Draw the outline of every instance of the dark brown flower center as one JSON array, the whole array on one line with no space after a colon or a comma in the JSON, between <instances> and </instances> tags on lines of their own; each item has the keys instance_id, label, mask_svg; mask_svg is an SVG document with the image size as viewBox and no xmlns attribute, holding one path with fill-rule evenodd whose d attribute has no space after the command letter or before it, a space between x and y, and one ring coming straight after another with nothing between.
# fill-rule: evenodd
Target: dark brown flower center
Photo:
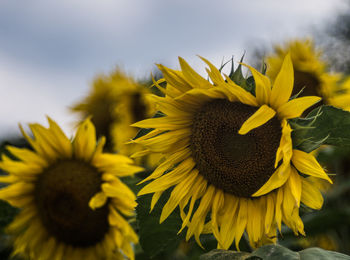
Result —
<instances>
[{"instance_id":1,"label":"dark brown flower center","mask_svg":"<svg viewBox=\"0 0 350 260\"><path fill-rule=\"evenodd\" d=\"M237 133L242 125L258 108L247 105L237 102L232 102L222 99L217 99L207 103L195 114L192 128L191 145L192 155L196 163L196 166L199 171L210 183L226 192L233 194L240 197L249 197L265 184L275 170L274 166L277 150L279 146L281 137L281 130L280 121L275 117L263 125L254 129L244 136Z\"/></svg>"},{"instance_id":2,"label":"dark brown flower center","mask_svg":"<svg viewBox=\"0 0 350 260\"><path fill-rule=\"evenodd\" d=\"M112 145L111 128L116 119L114 118L115 108L116 103L112 99L107 96L110 94L106 94L106 97L102 98L95 103L90 104L88 108L88 112L87 116L92 114L92 118L91 120L95 127L97 137L105 136L107 141L105 146L105 150L112 151Z\"/></svg>"},{"instance_id":3,"label":"dark brown flower center","mask_svg":"<svg viewBox=\"0 0 350 260\"><path fill-rule=\"evenodd\" d=\"M142 97L141 93L136 92L131 95L131 109L130 107L133 123L139 121L140 121L146 118L146 112L147 108Z\"/></svg>"},{"instance_id":4,"label":"dark brown flower center","mask_svg":"<svg viewBox=\"0 0 350 260\"><path fill-rule=\"evenodd\" d=\"M292 96L297 94L302 90L303 90L299 97L310 96L318 96L323 98L322 100L309 108L303 113L303 116L305 116L315 108L323 104L324 98L321 92L320 87L320 82L315 75L314 75L310 73L297 70L295 70L294 73L294 85L293 87Z\"/></svg>"},{"instance_id":5,"label":"dark brown flower center","mask_svg":"<svg viewBox=\"0 0 350 260\"><path fill-rule=\"evenodd\" d=\"M320 84L319 80L315 76L310 73L296 70L294 72L294 85L292 95L296 95L297 94L303 89L303 91L300 96L321 96L320 89Z\"/></svg>"},{"instance_id":6,"label":"dark brown flower center","mask_svg":"<svg viewBox=\"0 0 350 260\"><path fill-rule=\"evenodd\" d=\"M72 246L79 247L87 247L102 241L109 228L108 221L108 204L93 211L88 205L90 200L95 194L101 190L101 174L93 167L81 161L69 160L63 161L59 161L44 171L38 178L35 191L35 199L39 215L47 231L59 241Z\"/></svg>"}]
</instances>

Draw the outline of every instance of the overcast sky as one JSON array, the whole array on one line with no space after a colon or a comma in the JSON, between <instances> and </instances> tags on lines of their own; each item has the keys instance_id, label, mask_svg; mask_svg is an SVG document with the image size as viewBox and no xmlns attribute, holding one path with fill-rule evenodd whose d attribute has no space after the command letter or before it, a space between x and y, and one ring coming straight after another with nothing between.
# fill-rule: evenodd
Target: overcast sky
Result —
<instances>
[{"instance_id":1,"label":"overcast sky","mask_svg":"<svg viewBox=\"0 0 350 260\"><path fill-rule=\"evenodd\" d=\"M5 136L19 133L17 123L37 122L46 124L45 115L49 115L57 121L67 132L71 131L75 117L69 113L67 108L84 96L89 89L92 80L98 73L109 73L117 65L122 66L126 71L140 78L148 76L155 68L154 63L163 63L174 68L178 68L177 57L182 56L198 70L204 71L204 67L196 55L202 55L219 66L223 57L240 56L246 51L248 58L252 47L261 42L269 44L284 41L288 39L310 35L311 28L320 27L346 6L343 0L296 0L292 1L274 0L249 0L245 1L227 0L175 0L171 1L159 0L38 0L25 1L17 0L0 0L0 139Z\"/></svg>"}]
</instances>

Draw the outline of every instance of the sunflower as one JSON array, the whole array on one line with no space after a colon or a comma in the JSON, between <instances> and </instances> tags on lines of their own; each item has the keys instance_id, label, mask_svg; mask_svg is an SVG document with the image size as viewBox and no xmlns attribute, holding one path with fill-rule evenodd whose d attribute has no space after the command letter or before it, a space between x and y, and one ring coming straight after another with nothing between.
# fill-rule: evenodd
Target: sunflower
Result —
<instances>
[{"instance_id":1,"label":"sunflower","mask_svg":"<svg viewBox=\"0 0 350 260\"><path fill-rule=\"evenodd\" d=\"M334 98L339 96L337 83L340 79L340 75L330 74L326 71L327 67L326 63L321 60L322 52L316 49L312 41L308 39L304 40L297 40L287 43L286 46L275 46L275 54L267 57L267 74L273 82L275 80L282 66L283 60L287 53L290 53L294 68L294 82L292 96L299 94L302 96L318 96L322 97L322 102L331 105L336 105Z\"/></svg>"},{"instance_id":2,"label":"sunflower","mask_svg":"<svg viewBox=\"0 0 350 260\"><path fill-rule=\"evenodd\" d=\"M349 111L350 109L350 77L346 77L342 82L337 90L331 100L331 104L337 107L339 107Z\"/></svg>"},{"instance_id":3,"label":"sunflower","mask_svg":"<svg viewBox=\"0 0 350 260\"><path fill-rule=\"evenodd\" d=\"M10 185L0 190L0 198L15 207L22 209L6 230L14 237L14 254L25 255L32 259L122 259L126 256L131 259L135 259L131 243L137 243L138 238L128 222L123 216L131 217L136 204L133 192L124 184L120 181L119 177L128 176L143 169L132 164L132 160L122 155L102 153L105 137L96 143L95 129L89 118L81 123L72 143L66 136L55 122L48 117L49 129L37 124L31 124L30 127L35 139L31 138L21 129L24 136L32 146L33 150L16 148L11 146L7 147L10 153L20 160L13 160L3 154L0 168L10 174L6 176L0 176L0 181Z\"/></svg>"},{"instance_id":4,"label":"sunflower","mask_svg":"<svg viewBox=\"0 0 350 260\"><path fill-rule=\"evenodd\" d=\"M323 203L323 198L319 190L312 185L306 176L313 176L331 181L314 157L311 154L292 148L291 129L287 119L298 117L309 107L319 101L320 97L302 97L289 100L293 87L293 68L291 58L287 55L272 87L268 78L249 66L254 78L256 87L256 97L230 80L227 76L225 81L216 67L202 57L209 67L207 71L212 83L197 74L183 59L179 58L181 70L177 71L158 65L167 83L166 89L159 86L165 94L165 97L152 97L158 108L165 116L143 120L133 125L138 127L155 129L134 141L146 147L145 152L163 153L166 158L145 181L153 180L141 189L138 195L153 193L151 205L152 209L164 191L173 187L170 197L163 207L160 219L161 223L179 206L182 219L182 230L187 227L186 240L193 236L200 246L200 234L208 231L213 233L218 242L218 248L228 249L234 241L237 248L245 230L252 246L256 247L266 243L275 242L277 227L280 231L282 221L296 233L304 234L303 223L299 215L300 202L313 209L320 209Z\"/></svg>"},{"instance_id":5,"label":"sunflower","mask_svg":"<svg viewBox=\"0 0 350 260\"><path fill-rule=\"evenodd\" d=\"M93 83L92 88L88 96L82 101L71 108L72 111L81 113L84 119L91 115L92 117L91 121L96 126L97 137L107 136L107 147L109 151L117 151L125 155L130 155L129 146L125 147L124 143L134 137L137 133L137 129L129 126L130 124L143 119L151 115L153 111L145 96L151 92L141 84L137 82L119 69L116 69L110 76L103 75L96 78Z\"/></svg>"},{"instance_id":6,"label":"sunflower","mask_svg":"<svg viewBox=\"0 0 350 260\"><path fill-rule=\"evenodd\" d=\"M117 116L118 120L113 126L111 130L112 138L115 140L113 149L119 151L119 153L129 156L143 149L141 145L134 144L123 145L135 137L140 129L130 125L136 122L151 117L156 112L154 107L148 98L148 94L151 94L150 90L143 85L135 83L120 91L119 97L119 101L116 105L115 114ZM159 155L152 155L147 158L147 164L153 165L159 161ZM136 163L141 163L139 159Z\"/></svg>"}]
</instances>

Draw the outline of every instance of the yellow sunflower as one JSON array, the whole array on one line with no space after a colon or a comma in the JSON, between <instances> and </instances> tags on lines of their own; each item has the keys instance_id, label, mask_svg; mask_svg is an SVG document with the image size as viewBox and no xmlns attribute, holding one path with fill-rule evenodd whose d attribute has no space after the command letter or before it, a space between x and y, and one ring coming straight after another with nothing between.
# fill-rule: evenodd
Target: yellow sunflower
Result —
<instances>
[{"instance_id":1,"label":"yellow sunflower","mask_svg":"<svg viewBox=\"0 0 350 260\"><path fill-rule=\"evenodd\" d=\"M275 54L267 57L267 74L273 82L275 80L282 66L283 60L287 53L290 53L294 68L294 81L293 90L291 95L293 96L300 93L300 96L318 96L322 97L322 102L331 105L335 105L333 101L335 97L339 96L337 83L339 79L339 75L330 74L326 72L327 67L326 63L321 60L321 51L317 50L311 40L308 39L304 40L297 40L287 43L286 46L275 46Z\"/></svg>"},{"instance_id":2,"label":"yellow sunflower","mask_svg":"<svg viewBox=\"0 0 350 260\"><path fill-rule=\"evenodd\" d=\"M187 226L186 240L193 236L200 246L200 233L211 231L218 241L218 247L228 249L234 240L237 247L245 230L251 243L254 247L275 241L277 228L281 229L282 221L296 233L304 234L303 223L299 215L300 202L313 209L320 209L323 203L323 198L319 190L312 185L306 176L313 176L331 181L327 175L312 155L292 148L291 129L287 119L298 117L309 107L319 101L320 97L302 97L289 100L293 87L293 68L290 55L287 55L273 85L268 78L249 66L255 80L256 88L256 97L231 81L226 75L226 82L217 68L203 58L209 67L207 71L213 85L194 71L183 59L179 58L181 71L174 70L158 65L168 85L164 89L165 97L152 96L154 101L164 117L147 119L137 123L133 126L155 129L146 135L135 140L146 148L145 153L150 152L163 153L166 158L145 181L154 180L141 189L139 195L154 193L151 205L151 210L164 191L173 187L170 197L164 206L160 218L160 222L164 221L178 205L183 221L181 230Z\"/></svg>"},{"instance_id":3,"label":"yellow sunflower","mask_svg":"<svg viewBox=\"0 0 350 260\"><path fill-rule=\"evenodd\" d=\"M134 165L131 159L122 155L102 153L105 142L104 136L97 144L95 129L89 118L81 123L72 143L66 136L55 122L48 117L49 129L37 124L31 124L30 128L34 136L34 140L21 129L24 136L32 146L33 150L16 148L11 146L6 148L20 160L13 160L4 155L0 164L0 168L10 174L6 176L0 176L0 182L10 184L0 191L0 199L5 200L13 206L22 209L6 230L14 237L14 254L26 255L31 259L85 259L124 259L124 255L134 260L132 244L138 242L137 236L123 215L131 217L136 204L133 192L124 184L120 181L119 177L131 175L143 169Z\"/></svg>"},{"instance_id":4,"label":"yellow sunflower","mask_svg":"<svg viewBox=\"0 0 350 260\"><path fill-rule=\"evenodd\" d=\"M115 140L114 145L114 150L116 150L120 153L129 156L137 152L138 151L142 150L141 145L133 144L123 145L127 142L134 138L137 134L140 129L130 125L136 122L153 116L156 111L154 106L148 98L148 94L150 94L150 90L143 85L135 83L120 91L119 97L119 101L116 105L115 114L119 120L112 126L112 138ZM154 165L153 158L158 163L159 156L152 155L147 158L150 164Z\"/></svg>"},{"instance_id":5,"label":"yellow sunflower","mask_svg":"<svg viewBox=\"0 0 350 260\"><path fill-rule=\"evenodd\" d=\"M95 125L98 138L99 136L107 136L107 148L111 151L117 151L125 155L130 155L129 146L125 147L124 143L128 141L136 135L137 129L129 126L130 124L143 119L151 115L153 111L145 95L151 92L141 84L137 83L133 78L128 76L118 68L109 76L104 75L97 77L93 83L92 88L88 96L82 101L71 108L73 111L81 113L84 119L91 115L92 117L91 121Z\"/></svg>"}]
</instances>

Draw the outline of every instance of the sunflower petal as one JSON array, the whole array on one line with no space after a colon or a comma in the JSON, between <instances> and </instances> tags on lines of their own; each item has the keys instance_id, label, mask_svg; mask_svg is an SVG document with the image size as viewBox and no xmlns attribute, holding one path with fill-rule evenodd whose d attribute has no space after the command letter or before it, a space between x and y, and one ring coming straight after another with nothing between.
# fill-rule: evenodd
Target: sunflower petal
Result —
<instances>
[{"instance_id":1,"label":"sunflower petal","mask_svg":"<svg viewBox=\"0 0 350 260\"><path fill-rule=\"evenodd\" d=\"M293 154L292 161L295 167L302 173L312 176L324 179L331 183L333 183L332 181L325 172L312 154L307 153L299 150L293 150Z\"/></svg>"},{"instance_id":2,"label":"sunflower petal","mask_svg":"<svg viewBox=\"0 0 350 260\"><path fill-rule=\"evenodd\" d=\"M266 105L263 105L250 117L244 122L240 129L238 133L242 135L246 134L250 131L264 124L274 117L276 113L277 112Z\"/></svg>"},{"instance_id":3,"label":"sunflower petal","mask_svg":"<svg viewBox=\"0 0 350 260\"><path fill-rule=\"evenodd\" d=\"M237 249L239 250L239 243L243 234L247 224L248 212L248 199L244 198L242 198L239 200L238 213L236 225L235 244Z\"/></svg>"},{"instance_id":4,"label":"sunflower petal","mask_svg":"<svg viewBox=\"0 0 350 260\"><path fill-rule=\"evenodd\" d=\"M306 97L302 97L291 100L289 102L285 103L279 107L278 108L277 112L280 117L286 119L295 118L301 116L304 111L308 108L321 100L321 98L320 97L312 96L308 96Z\"/></svg>"},{"instance_id":5,"label":"sunflower petal","mask_svg":"<svg viewBox=\"0 0 350 260\"><path fill-rule=\"evenodd\" d=\"M290 53L289 55L288 53L284 59L284 60L279 73L278 74L276 78L271 92L270 100L270 105L277 110L280 106L288 102L292 92L294 83L294 75L293 66Z\"/></svg>"},{"instance_id":6,"label":"sunflower petal","mask_svg":"<svg viewBox=\"0 0 350 260\"><path fill-rule=\"evenodd\" d=\"M94 210L101 207L106 203L107 199L107 197L104 192L99 192L93 196L90 200L89 203L89 207Z\"/></svg>"},{"instance_id":7,"label":"sunflower petal","mask_svg":"<svg viewBox=\"0 0 350 260\"><path fill-rule=\"evenodd\" d=\"M160 218L160 223L162 223L173 211L179 203L186 195L189 192L191 192L191 188L197 176L197 173L192 173L180 183L175 187L171 193L170 197L166 204L164 205Z\"/></svg>"},{"instance_id":8,"label":"sunflower petal","mask_svg":"<svg viewBox=\"0 0 350 260\"><path fill-rule=\"evenodd\" d=\"M268 232L270 229L272 225L275 214L274 210L275 204L274 200L274 196L266 196L266 211L264 227L265 228L265 232Z\"/></svg>"},{"instance_id":9,"label":"sunflower petal","mask_svg":"<svg viewBox=\"0 0 350 260\"><path fill-rule=\"evenodd\" d=\"M319 209L322 207L323 203L323 198L321 193L315 185L310 181L306 178L302 178L302 185L301 202L307 206L313 209Z\"/></svg>"},{"instance_id":10,"label":"sunflower petal","mask_svg":"<svg viewBox=\"0 0 350 260\"><path fill-rule=\"evenodd\" d=\"M271 93L271 84L269 78L259 72L254 68L246 64L243 63L241 64L249 68L253 76L255 83L256 87L255 91L257 100L260 105L269 104L269 101Z\"/></svg>"},{"instance_id":11,"label":"sunflower petal","mask_svg":"<svg viewBox=\"0 0 350 260\"><path fill-rule=\"evenodd\" d=\"M201 76L194 70L189 66L189 65L183 58L179 57L179 61L182 71L183 75L193 88L209 88L213 86L205 79Z\"/></svg>"},{"instance_id":12,"label":"sunflower petal","mask_svg":"<svg viewBox=\"0 0 350 260\"><path fill-rule=\"evenodd\" d=\"M230 79L229 76L225 75L226 80L228 85L229 86L225 88L226 93L228 97L231 102L234 101L238 100L243 103L249 105L254 106L258 106L258 102L255 96L254 96L250 93L241 87L239 86ZM235 98L235 100L231 100L230 96L234 96Z\"/></svg>"},{"instance_id":13,"label":"sunflower petal","mask_svg":"<svg viewBox=\"0 0 350 260\"><path fill-rule=\"evenodd\" d=\"M209 66L210 70L207 70L207 72L209 76L215 85L225 84L225 81L222 76L220 71L211 63L206 59L200 56L199 57Z\"/></svg>"},{"instance_id":14,"label":"sunflower petal","mask_svg":"<svg viewBox=\"0 0 350 260\"><path fill-rule=\"evenodd\" d=\"M96 135L95 128L90 120L91 119L87 119L83 122L82 122L77 131L75 138L73 142L74 152L76 157L85 161L89 161L92 157L96 147Z\"/></svg>"},{"instance_id":15,"label":"sunflower petal","mask_svg":"<svg viewBox=\"0 0 350 260\"><path fill-rule=\"evenodd\" d=\"M300 206L300 202L302 189L302 185L301 178L298 173L294 167L291 167L291 172L290 177L288 181L288 184L297 204L298 208Z\"/></svg>"},{"instance_id":16,"label":"sunflower petal","mask_svg":"<svg viewBox=\"0 0 350 260\"><path fill-rule=\"evenodd\" d=\"M289 177L291 173L291 166L288 164L282 164L273 174L265 184L256 192L251 196L256 197L258 197L266 194L275 189L280 187L285 184Z\"/></svg>"}]
</instances>

